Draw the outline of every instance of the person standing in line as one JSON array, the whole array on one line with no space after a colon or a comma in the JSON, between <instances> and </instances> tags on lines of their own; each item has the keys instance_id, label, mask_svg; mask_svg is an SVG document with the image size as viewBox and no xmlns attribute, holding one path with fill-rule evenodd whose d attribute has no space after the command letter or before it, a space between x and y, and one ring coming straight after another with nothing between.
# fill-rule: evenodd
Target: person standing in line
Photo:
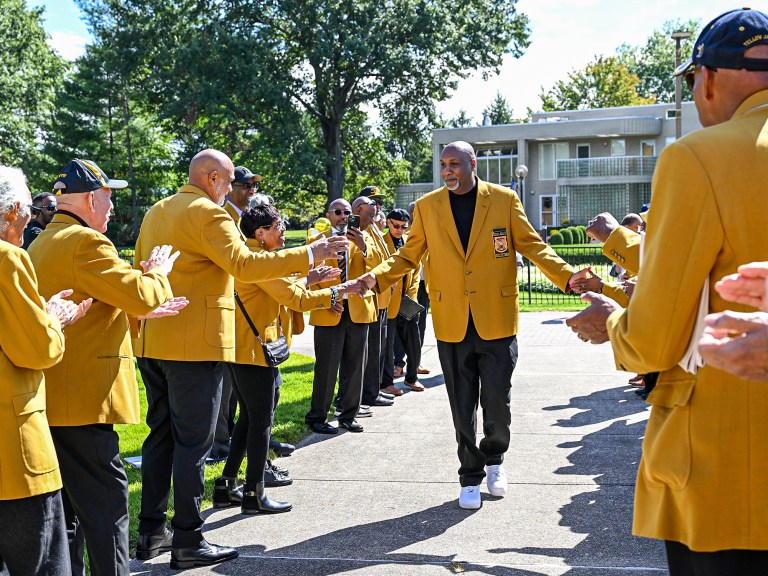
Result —
<instances>
[{"instance_id":1,"label":"person standing in line","mask_svg":"<svg viewBox=\"0 0 768 576\"><path fill-rule=\"evenodd\" d=\"M25 228L22 248L27 250L29 246L51 221L56 211L57 203L55 195L48 192L43 192L35 195L32 199L32 203L30 207L33 216L26 228Z\"/></svg>"},{"instance_id":2,"label":"person standing in line","mask_svg":"<svg viewBox=\"0 0 768 576\"><path fill-rule=\"evenodd\" d=\"M372 271L359 278L361 294L370 289L387 290L407 272L417 269L423 257L429 252L428 267L430 297L440 360L445 378L458 444L460 491L459 507L475 510L481 506L479 486L486 475L490 494L504 497L508 488L502 463L509 444L511 378L517 359L518 298L517 269L514 254L515 249L536 263L545 275L563 290L567 290L573 271L538 235L528 221L518 196L509 189L482 181L477 177L475 152L468 143L459 141L447 145L440 155L440 170L445 186L417 200L408 241L398 252ZM478 401L484 412L484 438L476 444L476 414Z\"/></svg>"}]
</instances>

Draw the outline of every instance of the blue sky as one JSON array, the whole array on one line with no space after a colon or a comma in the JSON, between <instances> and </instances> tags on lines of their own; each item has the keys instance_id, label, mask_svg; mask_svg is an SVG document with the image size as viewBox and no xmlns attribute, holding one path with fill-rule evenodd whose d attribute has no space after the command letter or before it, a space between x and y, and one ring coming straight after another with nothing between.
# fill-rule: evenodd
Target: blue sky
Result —
<instances>
[{"instance_id":1,"label":"blue sky","mask_svg":"<svg viewBox=\"0 0 768 576\"><path fill-rule=\"evenodd\" d=\"M582 68L597 55L614 53L616 48L623 43L641 45L653 31L661 28L665 21L698 19L704 24L726 10L744 5L718 0L519 0L517 10L528 15L532 32L531 45L521 59L506 57L500 74L484 82L477 74L462 82L451 100L438 104L438 109L447 117L453 117L462 109L479 122L482 109L488 105L499 90L512 106L516 116L524 116L528 107L538 110L540 102L538 96L541 88L550 89L556 81L564 79L569 71ZM51 44L65 57L73 59L81 54L88 39L87 27L80 19L80 12L73 0L27 0L30 6L41 5L46 7L45 26L51 37ZM768 12L768 0L747 3L752 7ZM450 63L441 63L448 68Z\"/></svg>"}]
</instances>

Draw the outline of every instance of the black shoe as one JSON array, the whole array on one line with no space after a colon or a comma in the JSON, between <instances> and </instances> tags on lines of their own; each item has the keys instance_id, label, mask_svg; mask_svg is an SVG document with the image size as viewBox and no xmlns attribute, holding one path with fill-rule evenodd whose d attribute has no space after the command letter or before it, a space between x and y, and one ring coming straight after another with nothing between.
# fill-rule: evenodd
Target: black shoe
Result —
<instances>
[{"instance_id":1,"label":"black shoe","mask_svg":"<svg viewBox=\"0 0 768 576\"><path fill-rule=\"evenodd\" d=\"M283 502L272 500L264 494L265 483L257 483L253 485L246 484L244 488L244 496L241 511L244 514L273 513L280 513L292 510L292 504L288 502Z\"/></svg>"},{"instance_id":2,"label":"black shoe","mask_svg":"<svg viewBox=\"0 0 768 576\"><path fill-rule=\"evenodd\" d=\"M170 565L174 569L184 569L193 568L197 566L208 566L230 560L238 557L239 553L235 548L219 546L211 544L204 540L197 547L183 548L174 548L170 551L172 555Z\"/></svg>"},{"instance_id":3,"label":"black shoe","mask_svg":"<svg viewBox=\"0 0 768 576\"><path fill-rule=\"evenodd\" d=\"M354 420L346 421L339 421L339 426L351 432L363 432L364 428Z\"/></svg>"},{"instance_id":4,"label":"black shoe","mask_svg":"<svg viewBox=\"0 0 768 576\"><path fill-rule=\"evenodd\" d=\"M221 477L214 481L213 508L222 508L240 504L242 501L242 491L241 486L238 486L236 479Z\"/></svg>"},{"instance_id":5,"label":"black shoe","mask_svg":"<svg viewBox=\"0 0 768 576\"><path fill-rule=\"evenodd\" d=\"M162 553L170 551L172 547L173 532L164 527L164 532L157 534L139 534L138 537L136 551L136 558L139 560L148 560L153 558Z\"/></svg>"},{"instance_id":6,"label":"black shoe","mask_svg":"<svg viewBox=\"0 0 768 576\"><path fill-rule=\"evenodd\" d=\"M268 460L265 465L264 480L265 487L278 487L290 485L293 481L287 470L282 468L277 467Z\"/></svg>"},{"instance_id":7,"label":"black shoe","mask_svg":"<svg viewBox=\"0 0 768 576\"><path fill-rule=\"evenodd\" d=\"M312 422L308 423L308 427L314 432L320 434L338 434L338 429L332 426L326 422Z\"/></svg>"},{"instance_id":8,"label":"black shoe","mask_svg":"<svg viewBox=\"0 0 768 576\"><path fill-rule=\"evenodd\" d=\"M287 443L283 443L270 439L269 447L273 450L278 457L284 457L289 456L295 451L295 446Z\"/></svg>"},{"instance_id":9,"label":"black shoe","mask_svg":"<svg viewBox=\"0 0 768 576\"><path fill-rule=\"evenodd\" d=\"M369 405L376 406L390 406L394 405L394 400L385 398L380 394Z\"/></svg>"}]
</instances>

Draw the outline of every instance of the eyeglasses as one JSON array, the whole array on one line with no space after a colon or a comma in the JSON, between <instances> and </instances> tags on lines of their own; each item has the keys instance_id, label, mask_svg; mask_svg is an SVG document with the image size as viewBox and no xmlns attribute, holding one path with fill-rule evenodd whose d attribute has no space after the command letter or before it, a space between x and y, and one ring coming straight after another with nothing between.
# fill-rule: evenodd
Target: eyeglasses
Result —
<instances>
[{"instance_id":1,"label":"eyeglasses","mask_svg":"<svg viewBox=\"0 0 768 576\"><path fill-rule=\"evenodd\" d=\"M43 208L50 212L55 212L57 209L57 205L52 203L42 207Z\"/></svg>"},{"instance_id":2,"label":"eyeglasses","mask_svg":"<svg viewBox=\"0 0 768 576\"><path fill-rule=\"evenodd\" d=\"M396 230L404 230L408 228L408 224L404 224L400 225L394 223L390 223L390 228L392 228Z\"/></svg>"},{"instance_id":3,"label":"eyeglasses","mask_svg":"<svg viewBox=\"0 0 768 576\"><path fill-rule=\"evenodd\" d=\"M336 209L332 211L334 212L333 213L338 216L342 214L343 212L343 214L348 216L352 214L353 213L349 210L347 210Z\"/></svg>"},{"instance_id":4,"label":"eyeglasses","mask_svg":"<svg viewBox=\"0 0 768 576\"><path fill-rule=\"evenodd\" d=\"M259 184L255 182L251 183L234 183L233 186L242 187L246 189L253 189L257 190L259 188Z\"/></svg>"},{"instance_id":5,"label":"eyeglasses","mask_svg":"<svg viewBox=\"0 0 768 576\"><path fill-rule=\"evenodd\" d=\"M274 229L279 230L281 229L285 231L286 227L284 220L280 219L279 219L268 225L261 226L260 228L271 229L272 229L274 225Z\"/></svg>"}]
</instances>

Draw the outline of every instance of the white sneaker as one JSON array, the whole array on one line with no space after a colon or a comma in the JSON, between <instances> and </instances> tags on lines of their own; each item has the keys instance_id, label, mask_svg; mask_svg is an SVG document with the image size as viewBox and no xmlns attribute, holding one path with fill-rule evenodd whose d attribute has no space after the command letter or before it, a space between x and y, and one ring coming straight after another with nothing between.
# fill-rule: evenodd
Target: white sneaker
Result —
<instances>
[{"instance_id":1,"label":"white sneaker","mask_svg":"<svg viewBox=\"0 0 768 576\"><path fill-rule=\"evenodd\" d=\"M462 487L459 499L459 507L463 509L479 509L481 506L480 486L466 486Z\"/></svg>"},{"instance_id":2,"label":"white sneaker","mask_svg":"<svg viewBox=\"0 0 768 576\"><path fill-rule=\"evenodd\" d=\"M486 467L486 480L488 489L491 495L499 497L504 497L507 493L507 478L504 470L501 465L491 465Z\"/></svg>"}]
</instances>

